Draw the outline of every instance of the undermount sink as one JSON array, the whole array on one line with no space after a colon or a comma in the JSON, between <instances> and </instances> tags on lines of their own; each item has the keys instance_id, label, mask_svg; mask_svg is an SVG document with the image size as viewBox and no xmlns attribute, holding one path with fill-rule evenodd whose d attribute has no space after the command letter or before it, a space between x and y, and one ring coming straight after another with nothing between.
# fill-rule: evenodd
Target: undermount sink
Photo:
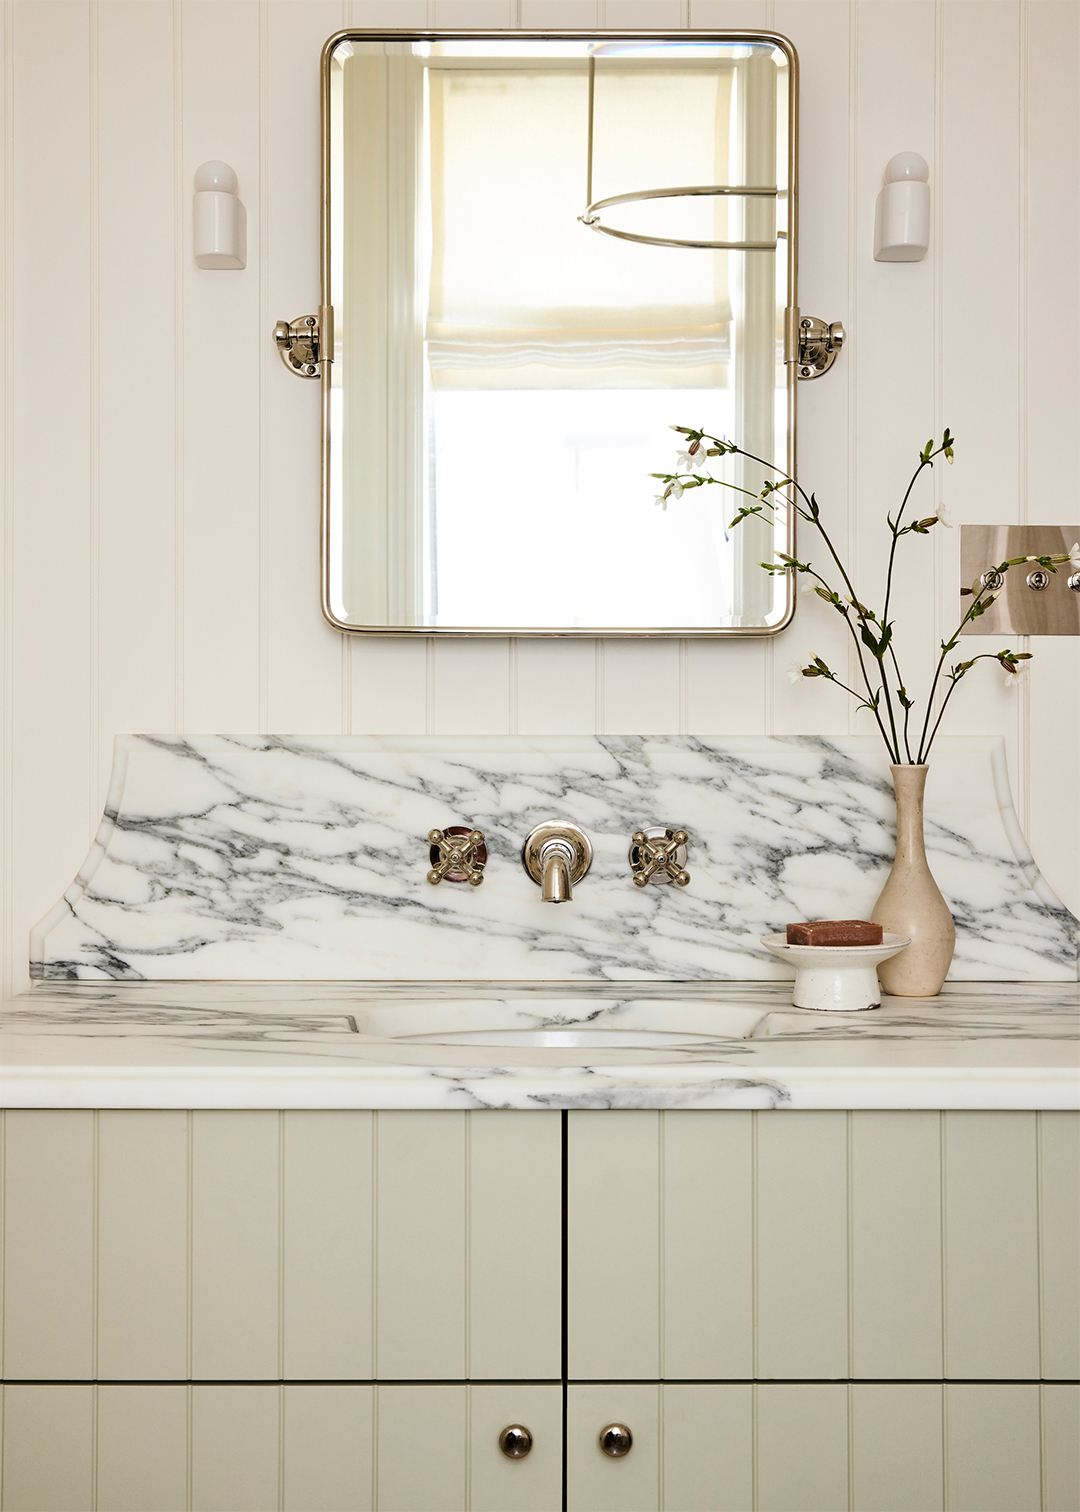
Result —
<instances>
[{"instance_id":1,"label":"undermount sink","mask_svg":"<svg viewBox=\"0 0 1080 1512\"><path fill-rule=\"evenodd\" d=\"M530 996L395 1003L362 1008L353 1015L360 1033L405 1043L453 1046L512 1047L568 1050L602 1048L648 1049L749 1038L770 1010L762 1005L741 1005L704 1001L622 997L600 1002L594 997L542 997Z\"/></svg>"}]
</instances>

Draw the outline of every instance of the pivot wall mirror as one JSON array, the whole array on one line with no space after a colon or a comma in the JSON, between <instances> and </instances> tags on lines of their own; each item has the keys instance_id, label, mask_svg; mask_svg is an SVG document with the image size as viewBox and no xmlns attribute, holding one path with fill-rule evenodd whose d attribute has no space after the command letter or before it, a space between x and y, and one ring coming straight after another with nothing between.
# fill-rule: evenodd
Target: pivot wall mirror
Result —
<instances>
[{"instance_id":1,"label":"pivot wall mirror","mask_svg":"<svg viewBox=\"0 0 1080 1512\"><path fill-rule=\"evenodd\" d=\"M800 326L796 289L797 55L783 37L760 34L381 34L371 31L336 35L324 49L323 295L319 315L279 323L275 333L285 362L323 385L323 604L337 628L378 634L699 635L775 633L791 619L791 583L757 566L792 544L788 519L729 527L736 496L716 488L697 489L661 510L652 473L674 470L678 424L729 437L784 470L793 470ZM758 490L768 473L757 465L724 457L730 482ZM817 376L832 355L803 348L802 376Z\"/></svg>"}]
</instances>

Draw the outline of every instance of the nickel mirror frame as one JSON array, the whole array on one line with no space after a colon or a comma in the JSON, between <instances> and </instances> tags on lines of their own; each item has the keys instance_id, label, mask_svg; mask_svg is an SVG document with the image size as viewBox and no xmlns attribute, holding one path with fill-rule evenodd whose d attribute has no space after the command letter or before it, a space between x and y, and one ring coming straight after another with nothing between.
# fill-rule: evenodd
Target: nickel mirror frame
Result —
<instances>
[{"instance_id":1,"label":"nickel mirror frame","mask_svg":"<svg viewBox=\"0 0 1080 1512\"><path fill-rule=\"evenodd\" d=\"M473 41L637 41L730 44L764 43L783 51L788 63L788 220L786 241L788 304L785 312L784 335L788 429L786 463L789 476L796 478L798 274L798 172L799 62L795 46L783 35L763 30L661 30L643 29L475 30L348 28L333 34L323 46L320 71L321 117L321 283L320 316L330 358L333 354L333 315L331 303L331 61L335 49L344 42ZM563 638L703 638L775 636L791 624L795 607L794 587L790 573L772 581L784 583L784 613L775 625L704 628L586 627L582 628L403 626L364 626L338 619L332 611L330 538L331 486L331 360L320 363L322 436L321 461L321 603L323 615L335 629L355 635ZM795 519L789 510L784 551L795 554Z\"/></svg>"}]
</instances>

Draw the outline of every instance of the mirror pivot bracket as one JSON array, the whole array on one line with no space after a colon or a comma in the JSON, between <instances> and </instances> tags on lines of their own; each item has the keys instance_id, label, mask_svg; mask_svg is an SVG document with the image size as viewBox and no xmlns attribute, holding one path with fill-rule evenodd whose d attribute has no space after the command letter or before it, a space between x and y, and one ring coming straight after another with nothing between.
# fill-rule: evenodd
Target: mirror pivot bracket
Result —
<instances>
[{"instance_id":1,"label":"mirror pivot bracket","mask_svg":"<svg viewBox=\"0 0 1080 1512\"><path fill-rule=\"evenodd\" d=\"M318 315L299 317L291 321L280 320L274 326L274 339L284 364L289 371L300 377L315 379L321 377L321 364L333 361L333 312L331 306L320 306Z\"/></svg>"},{"instance_id":2,"label":"mirror pivot bracket","mask_svg":"<svg viewBox=\"0 0 1080 1512\"><path fill-rule=\"evenodd\" d=\"M844 343L846 334L840 322L827 323L815 317L805 316L795 307L787 311L788 321L787 360L796 362L797 378L804 380L818 378L830 369Z\"/></svg>"}]
</instances>

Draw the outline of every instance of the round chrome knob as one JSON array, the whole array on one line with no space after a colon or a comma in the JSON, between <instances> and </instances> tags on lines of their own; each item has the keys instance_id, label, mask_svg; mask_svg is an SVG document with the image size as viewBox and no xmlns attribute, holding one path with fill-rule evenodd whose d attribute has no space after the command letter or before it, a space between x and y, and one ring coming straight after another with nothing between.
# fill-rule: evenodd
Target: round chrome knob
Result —
<instances>
[{"instance_id":1,"label":"round chrome knob","mask_svg":"<svg viewBox=\"0 0 1080 1512\"><path fill-rule=\"evenodd\" d=\"M1029 573L1026 580L1029 588L1035 591L1042 591L1049 587L1051 579L1051 574L1047 570L1039 568Z\"/></svg>"},{"instance_id":2,"label":"round chrome knob","mask_svg":"<svg viewBox=\"0 0 1080 1512\"><path fill-rule=\"evenodd\" d=\"M533 1446L533 1438L531 1432L521 1424L512 1424L503 1429L499 1437L499 1447L505 1456L512 1459L522 1459L529 1454Z\"/></svg>"},{"instance_id":3,"label":"round chrome knob","mask_svg":"<svg viewBox=\"0 0 1080 1512\"><path fill-rule=\"evenodd\" d=\"M615 1458L623 1457L630 1451L633 1442L632 1433L626 1425L614 1423L606 1426L599 1434L599 1444L602 1451L610 1457Z\"/></svg>"}]
</instances>

